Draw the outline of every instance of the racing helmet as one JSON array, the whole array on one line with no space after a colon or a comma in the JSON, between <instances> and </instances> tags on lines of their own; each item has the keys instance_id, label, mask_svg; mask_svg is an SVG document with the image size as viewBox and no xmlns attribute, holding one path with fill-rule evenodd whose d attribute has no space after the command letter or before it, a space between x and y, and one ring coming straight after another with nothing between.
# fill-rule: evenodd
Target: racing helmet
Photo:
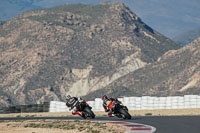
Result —
<instances>
[{"instance_id":1,"label":"racing helmet","mask_svg":"<svg viewBox=\"0 0 200 133\"><path fill-rule=\"evenodd\" d=\"M102 100L107 99L109 98L105 95L102 97Z\"/></svg>"},{"instance_id":2,"label":"racing helmet","mask_svg":"<svg viewBox=\"0 0 200 133\"><path fill-rule=\"evenodd\" d=\"M72 96L68 95L66 97L66 101L68 101L71 97Z\"/></svg>"}]
</instances>

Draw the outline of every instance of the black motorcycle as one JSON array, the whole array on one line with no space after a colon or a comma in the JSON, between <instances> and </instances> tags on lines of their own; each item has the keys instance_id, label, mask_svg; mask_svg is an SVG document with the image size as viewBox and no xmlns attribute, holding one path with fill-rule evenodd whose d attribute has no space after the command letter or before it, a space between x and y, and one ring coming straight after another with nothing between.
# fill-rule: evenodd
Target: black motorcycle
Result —
<instances>
[{"instance_id":1,"label":"black motorcycle","mask_svg":"<svg viewBox=\"0 0 200 133\"><path fill-rule=\"evenodd\" d=\"M94 119L95 117L95 115L91 109L93 108L91 107L90 107L88 103L84 100L82 101L84 102L78 102L76 107L78 111L82 113L82 115L79 115L85 119L88 117Z\"/></svg>"}]
</instances>

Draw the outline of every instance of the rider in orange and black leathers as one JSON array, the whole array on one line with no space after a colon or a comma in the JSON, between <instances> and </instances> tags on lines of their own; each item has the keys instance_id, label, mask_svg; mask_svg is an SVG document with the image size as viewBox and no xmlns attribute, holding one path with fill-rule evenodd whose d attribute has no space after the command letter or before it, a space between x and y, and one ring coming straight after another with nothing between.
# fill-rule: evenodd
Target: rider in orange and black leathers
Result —
<instances>
[{"instance_id":1,"label":"rider in orange and black leathers","mask_svg":"<svg viewBox=\"0 0 200 133\"><path fill-rule=\"evenodd\" d=\"M114 116L112 114L112 110L107 107L112 103L112 101L118 100L111 97L109 99L105 94L102 98L103 102L103 106L105 110L105 112L108 112L108 116L110 117Z\"/></svg>"}]
</instances>

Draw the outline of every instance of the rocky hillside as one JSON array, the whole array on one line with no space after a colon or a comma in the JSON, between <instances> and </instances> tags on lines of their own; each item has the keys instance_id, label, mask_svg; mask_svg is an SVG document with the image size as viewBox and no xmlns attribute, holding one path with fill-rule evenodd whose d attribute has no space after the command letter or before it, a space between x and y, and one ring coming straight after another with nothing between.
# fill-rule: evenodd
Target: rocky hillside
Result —
<instances>
[{"instance_id":1,"label":"rocky hillside","mask_svg":"<svg viewBox=\"0 0 200 133\"><path fill-rule=\"evenodd\" d=\"M0 85L0 105L5 106L12 104L23 104L38 103L53 100L64 100L67 93L76 96L82 96L105 87L123 76L157 60L161 55L170 50L179 48L179 45L166 38L141 21L139 17L133 13L122 3L102 3L104 4L94 6L78 4L61 6L44 10L39 10L26 12L15 18L2 24L0 27Z\"/></svg>"},{"instance_id":2,"label":"rocky hillside","mask_svg":"<svg viewBox=\"0 0 200 133\"><path fill-rule=\"evenodd\" d=\"M115 81L105 88L92 93L85 98L91 99L89 98L97 96L107 93L106 94L118 97L121 96L130 96L135 95L140 96L144 95L167 96L171 95L200 94L200 38L199 38L188 45L178 50L172 50L166 53L160 58L159 58L157 62L150 64L131 73L126 75Z\"/></svg>"}]
</instances>

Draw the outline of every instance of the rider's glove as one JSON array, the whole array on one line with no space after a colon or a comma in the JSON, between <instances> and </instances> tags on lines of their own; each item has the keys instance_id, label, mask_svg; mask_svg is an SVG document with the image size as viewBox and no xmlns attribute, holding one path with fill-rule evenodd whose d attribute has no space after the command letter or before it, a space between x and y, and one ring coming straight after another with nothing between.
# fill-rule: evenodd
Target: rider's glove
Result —
<instances>
[{"instance_id":1,"label":"rider's glove","mask_svg":"<svg viewBox=\"0 0 200 133\"><path fill-rule=\"evenodd\" d=\"M106 109L106 112L108 112L112 109Z\"/></svg>"},{"instance_id":2,"label":"rider's glove","mask_svg":"<svg viewBox=\"0 0 200 133\"><path fill-rule=\"evenodd\" d=\"M80 103L86 101L80 98L78 98L78 100Z\"/></svg>"}]
</instances>

